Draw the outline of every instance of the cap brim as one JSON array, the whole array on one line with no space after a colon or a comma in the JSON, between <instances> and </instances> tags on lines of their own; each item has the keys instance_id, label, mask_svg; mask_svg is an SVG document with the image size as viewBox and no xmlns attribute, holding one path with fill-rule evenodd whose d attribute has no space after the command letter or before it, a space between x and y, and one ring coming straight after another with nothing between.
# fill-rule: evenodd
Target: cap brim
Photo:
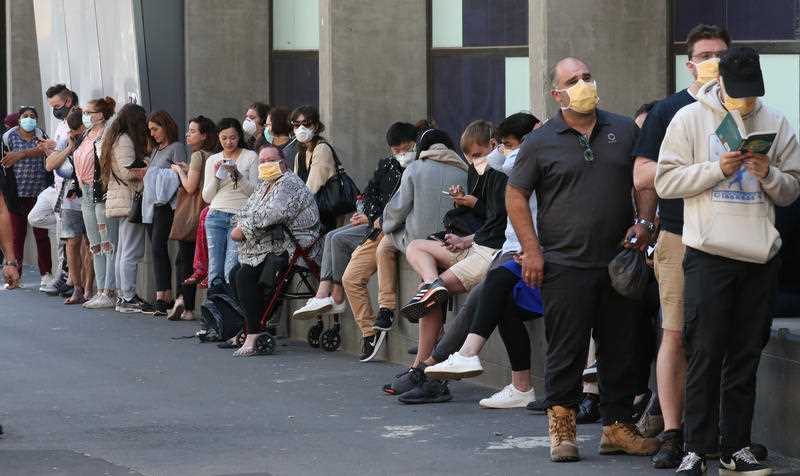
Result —
<instances>
[{"instance_id":1,"label":"cap brim","mask_svg":"<svg viewBox=\"0 0 800 476\"><path fill-rule=\"evenodd\" d=\"M724 81L725 91L730 97L735 98L758 97L764 96L765 92L763 79L760 74L757 79L745 80L734 80L723 78Z\"/></svg>"}]
</instances>

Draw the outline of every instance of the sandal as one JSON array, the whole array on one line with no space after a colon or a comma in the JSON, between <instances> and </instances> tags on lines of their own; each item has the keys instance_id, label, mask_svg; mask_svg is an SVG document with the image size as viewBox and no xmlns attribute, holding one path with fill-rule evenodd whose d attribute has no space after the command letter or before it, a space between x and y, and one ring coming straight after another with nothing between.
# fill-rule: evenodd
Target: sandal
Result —
<instances>
[{"instance_id":1,"label":"sandal","mask_svg":"<svg viewBox=\"0 0 800 476\"><path fill-rule=\"evenodd\" d=\"M72 297L67 298L64 302L65 305L81 305L88 301L83 297L77 297L72 296Z\"/></svg>"},{"instance_id":2,"label":"sandal","mask_svg":"<svg viewBox=\"0 0 800 476\"><path fill-rule=\"evenodd\" d=\"M182 298L180 298L175 301L174 305L166 318L171 321L176 321L181 320L185 308L184 306L184 302Z\"/></svg>"}]
</instances>

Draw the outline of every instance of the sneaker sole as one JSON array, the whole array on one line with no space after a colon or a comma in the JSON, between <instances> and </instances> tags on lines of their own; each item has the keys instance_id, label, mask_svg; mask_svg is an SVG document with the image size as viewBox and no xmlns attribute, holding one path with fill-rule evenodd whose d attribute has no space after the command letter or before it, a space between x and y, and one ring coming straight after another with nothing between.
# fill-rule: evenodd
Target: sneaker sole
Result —
<instances>
[{"instance_id":1,"label":"sneaker sole","mask_svg":"<svg viewBox=\"0 0 800 476\"><path fill-rule=\"evenodd\" d=\"M452 400L452 395L445 395L447 396L442 396L431 399L419 400L411 400L403 399L402 397L398 398L398 401L405 404L420 404L439 403L443 403Z\"/></svg>"},{"instance_id":2,"label":"sneaker sole","mask_svg":"<svg viewBox=\"0 0 800 476\"><path fill-rule=\"evenodd\" d=\"M380 337L379 335L378 341L375 346L372 353L367 357L363 359L360 359L360 362L367 362L373 359L379 351L386 337L386 333L382 331Z\"/></svg>"},{"instance_id":3,"label":"sneaker sole","mask_svg":"<svg viewBox=\"0 0 800 476\"><path fill-rule=\"evenodd\" d=\"M121 308L117 307L119 308L116 308L116 311L121 313L126 314L141 313L141 310L135 309Z\"/></svg>"},{"instance_id":4,"label":"sneaker sole","mask_svg":"<svg viewBox=\"0 0 800 476\"><path fill-rule=\"evenodd\" d=\"M762 470L746 471L739 471L731 470L721 467L719 469L719 475L722 476L766 476L774 474L772 468L766 468Z\"/></svg>"},{"instance_id":5,"label":"sneaker sole","mask_svg":"<svg viewBox=\"0 0 800 476\"><path fill-rule=\"evenodd\" d=\"M472 378L480 375L483 373L483 369L477 370L472 370L464 372L442 371L429 371L426 367L425 372L426 376L435 380L460 380L466 378Z\"/></svg>"},{"instance_id":6,"label":"sneaker sole","mask_svg":"<svg viewBox=\"0 0 800 476\"><path fill-rule=\"evenodd\" d=\"M447 300L448 292L445 288L440 288L432 293L427 300L409 304L402 308L400 312L410 323L417 323L434 307L441 304Z\"/></svg>"},{"instance_id":7,"label":"sneaker sole","mask_svg":"<svg viewBox=\"0 0 800 476\"><path fill-rule=\"evenodd\" d=\"M299 310L292 314L292 319L299 320L309 320L322 315L332 309L334 306L329 304L317 309L304 311Z\"/></svg>"},{"instance_id":8,"label":"sneaker sole","mask_svg":"<svg viewBox=\"0 0 800 476\"><path fill-rule=\"evenodd\" d=\"M496 409L504 409L525 408L527 405L527 403L521 405L501 406L494 406L487 404L482 403L482 401L479 401L479 407L483 409L489 409L487 410Z\"/></svg>"}]
</instances>

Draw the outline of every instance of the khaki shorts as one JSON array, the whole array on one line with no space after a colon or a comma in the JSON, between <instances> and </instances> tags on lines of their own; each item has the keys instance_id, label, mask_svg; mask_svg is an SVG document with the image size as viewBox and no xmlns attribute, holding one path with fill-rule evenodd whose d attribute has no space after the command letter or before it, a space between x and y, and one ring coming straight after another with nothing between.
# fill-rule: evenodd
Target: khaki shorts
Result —
<instances>
[{"instance_id":1,"label":"khaki shorts","mask_svg":"<svg viewBox=\"0 0 800 476\"><path fill-rule=\"evenodd\" d=\"M684 320L684 276L683 263L685 251L685 246L682 242L682 236L662 230L659 236L654 256L654 263L655 275L658 282L662 317L662 328L666 330L682 332Z\"/></svg>"},{"instance_id":2,"label":"khaki shorts","mask_svg":"<svg viewBox=\"0 0 800 476\"><path fill-rule=\"evenodd\" d=\"M468 249L457 253L450 252L450 260L451 266L448 270L455 275L467 291L470 290L484 279L498 250L475 244Z\"/></svg>"}]
</instances>

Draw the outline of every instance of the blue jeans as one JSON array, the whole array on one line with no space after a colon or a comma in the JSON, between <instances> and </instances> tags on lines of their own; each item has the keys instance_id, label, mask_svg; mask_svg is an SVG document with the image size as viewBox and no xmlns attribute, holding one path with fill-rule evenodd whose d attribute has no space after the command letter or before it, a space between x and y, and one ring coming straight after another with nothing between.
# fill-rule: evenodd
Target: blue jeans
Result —
<instances>
[{"instance_id":1,"label":"blue jeans","mask_svg":"<svg viewBox=\"0 0 800 476\"><path fill-rule=\"evenodd\" d=\"M233 228L231 221L234 216L233 214L216 210L210 210L205 221L205 225L208 247L208 256L209 262L208 281L210 285L216 276L222 276L228 282L231 269L238 263L238 246L237 242L233 241L230 236Z\"/></svg>"}]
</instances>

